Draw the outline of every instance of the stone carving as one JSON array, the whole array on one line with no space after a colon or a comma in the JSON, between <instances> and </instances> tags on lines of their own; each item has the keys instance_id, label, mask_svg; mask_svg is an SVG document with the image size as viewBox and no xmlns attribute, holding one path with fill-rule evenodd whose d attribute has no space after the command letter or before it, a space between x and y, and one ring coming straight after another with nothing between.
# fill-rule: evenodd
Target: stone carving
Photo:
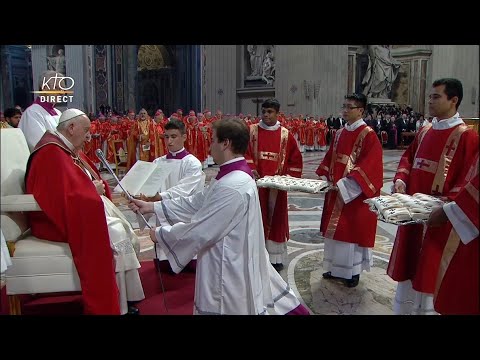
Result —
<instances>
[{"instance_id":1,"label":"stone carving","mask_svg":"<svg viewBox=\"0 0 480 360\"><path fill-rule=\"evenodd\" d=\"M268 85L272 85L275 79L275 65L272 52L268 49L267 52L263 61L262 78L266 83Z\"/></svg>"},{"instance_id":2,"label":"stone carving","mask_svg":"<svg viewBox=\"0 0 480 360\"><path fill-rule=\"evenodd\" d=\"M250 66L251 70L250 77L260 77L262 74L262 68L265 50L265 46L263 45L247 45L247 50L249 54L250 58Z\"/></svg>"},{"instance_id":3,"label":"stone carving","mask_svg":"<svg viewBox=\"0 0 480 360\"><path fill-rule=\"evenodd\" d=\"M390 47L389 45L368 45L369 61L367 71L361 84L365 86L363 93L369 97L376 98L389 99L392 85L396 78L401 64L391 56Z\"/></svg>"},{"instance_id":4,"label":"stone carving","mask_svg":"<svg viewBox=\"0 0 480 360\"><path fill-rule=\"evenodd\" d=\"M46 67L50 70L53 70L64 75L66 75L66 65L64 53L64 49L58 49L57 54L56 56L51 56L47 57L47 62L48 66Z\"/></svg>"}]
</instances>

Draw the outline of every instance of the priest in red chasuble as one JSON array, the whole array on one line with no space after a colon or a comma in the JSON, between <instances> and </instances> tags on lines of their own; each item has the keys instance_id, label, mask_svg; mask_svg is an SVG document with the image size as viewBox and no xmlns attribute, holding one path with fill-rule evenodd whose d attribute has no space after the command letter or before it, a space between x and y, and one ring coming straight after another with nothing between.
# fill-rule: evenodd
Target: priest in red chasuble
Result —
<instances>
[{"instance_id":1,"label":"priest in red chasuble","mask_svg":"<svg viewBox=\"0 0 480 360\"><path fill-rule=\"evenodd\" d=\"M277 117L281 104L275 99L268 99L262 105L262 119L259 123L250 125L250 143L245 157L254 174L257 179L265 176L280 175L288 175L300 178L302 173L303 165L303 160L296 141L291 133L277 121ZM275 189L259 188L259 195L267 249L271 263L277 270L281 270L287 258L287 242L289 238L288 211L287 192Z\"/></svg>"},{"instance_id":2,"label":"priest in red chasuble","mask_svg":"<svg viewBox=\"0 0 480 360\"><path fill-rule=\"evenodd\" d=\"M428 224L433 227L440 226L449 221L452 225L453 229L458 236L450 236L443 250L439 270L436 281L434 297L434 308L438 313L448 315L480 315L479 282L479 258L480 254L479 247L479 165L477 152L477 157L467 175L466 183L459 192L454 201L448 203L432 211Z\"/></svg>"},{"instance_id":3,"label":"priest in red chasuble","mask_svg":"<svg viewBox=\"0 0 480 360\"><path fill-rule=\"evenodd\" d=\"M479 146L479 135L465 124L457 111L463 97L463 88L460 80L449 78L434 81L429 98L429 114L435 117L432 122L421 129L401 158L394 181L394 191L408 194L421 193L448 198L454 201L466 179L470 166L473 162ZM398 283L394 305L394 314L436 314L433 305L433 298L443 250L452 237L458 237L450 222L438 227L415 225L400 226L398 229L387 272L390 277Z\"/></svg>"},{"instance_id":4,"label":"priest in red chasuble","mask_svg":"<svg viewBox=\"0 0 480 360\"><path fill-rule=\"evenodd\" d=\"M367 99L364 94L353 94L345 97L345 101L342 108L342 116L347 122L344 128L338 130L324 159L321 163L316 172L320 177L333 183L337 188L326 193L321 221L320 232L325 238L325 247L323 265L324 272L323 277L327 279L343 279L344 284L348 287L354 287L358 285L361 272L364 270L369 271L373 263L372 250L374 246L377 223L377 217L363 201L368 198L379 196L383 181L382 147L374 131L366 125L362 117L366 109Z\"/></svg>"}]
</instances>

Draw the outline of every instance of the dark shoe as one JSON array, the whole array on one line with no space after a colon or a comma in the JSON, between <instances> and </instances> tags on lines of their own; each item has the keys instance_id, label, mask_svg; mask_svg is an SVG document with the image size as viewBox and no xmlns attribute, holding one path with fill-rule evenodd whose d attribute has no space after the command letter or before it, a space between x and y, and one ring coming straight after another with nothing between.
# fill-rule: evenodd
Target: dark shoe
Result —
<instances>
[{"instance_id":1,"label":"dark shoe","mask_svg":"<svg viewBox=\"0 0 480 360\"><path fill-rule=\"evenodd\" d=\"M332 275L330 271L328 272L326 272L322 274L323 278L326 279L342 279L338 277Z\"/></svg>"},{"instance_id":2,"label":"dark shoe","mask_svg":"<svg viewBox=\"0 0 480 360\"><path fill-rule=\"evenodd\" d=\"M275 269L278 272L282 270L283 270L284 266L282 263L278 263L276 264L272 264L272 265Z\"/></svg>"},{"instance_id":3,"label":"dark shoe","mask_svg":"<svg viewBox=\"0 0 480 360\"><path fill-rule=\"evenodd\" d=\"M130 305L128 307L128 311L126 315L140 315L139 309L134 306Z\"/></svg>"},{"instance_id":4,"label":"dark shoe","mask_svg":"<svg viewBox=\"0 0 480 360\"><path fill-rule=\"evenodd\" d=\"M359 283L359 279L360 275L355 275L350 279L346 279L345 281L345 285L350 288L356 287Z\"/></svg>"}]
</instances>

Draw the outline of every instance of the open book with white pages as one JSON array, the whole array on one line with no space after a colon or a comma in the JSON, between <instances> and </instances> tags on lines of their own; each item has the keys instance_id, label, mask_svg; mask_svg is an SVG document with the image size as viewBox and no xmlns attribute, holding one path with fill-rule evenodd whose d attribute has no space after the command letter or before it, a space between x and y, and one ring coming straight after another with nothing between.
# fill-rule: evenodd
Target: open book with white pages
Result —
<instances>
[{"instance_id":1,"label":"open book with white pages","mask_svg":"<svg viewBox=\"0 0 480 360\"><path fill-rule=\"evenodd\" d=\"M168 184L169 177L175 176L180 169L180 161L161 161L156 163L141 161L137 161L120 182L124 189L129 192L130 195L135 196L142 194L148 197L152 197L158 192L163 191ZM123 192L119 184L114 188L114 192Z\"/></svg>"}]
</instances>

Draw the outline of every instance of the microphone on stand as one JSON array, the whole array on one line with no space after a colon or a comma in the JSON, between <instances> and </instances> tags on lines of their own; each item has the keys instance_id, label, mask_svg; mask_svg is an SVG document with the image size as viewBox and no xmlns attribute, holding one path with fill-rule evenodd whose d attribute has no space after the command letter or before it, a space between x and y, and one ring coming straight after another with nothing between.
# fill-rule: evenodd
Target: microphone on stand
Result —
<instances>
[{"instance_id":1,"label":"microphone on stand","mask_svg":"<svg viewBox=\"0 0 480 360\"><path fill-rule=\"evenodd\" d=\"M98 157L102 163L107 169L109 172L114 178L120 187L126 195L129 201L132 201L133 198L128 192L122 185L120 181L104 156L104 154L102 150L98 149L96 151L97 158ZM144 215L139 212L137 212L141 217L144 221L146 225L149 229L152 229L148 222L145 218Z\"/></svg>"}]
</instances>

